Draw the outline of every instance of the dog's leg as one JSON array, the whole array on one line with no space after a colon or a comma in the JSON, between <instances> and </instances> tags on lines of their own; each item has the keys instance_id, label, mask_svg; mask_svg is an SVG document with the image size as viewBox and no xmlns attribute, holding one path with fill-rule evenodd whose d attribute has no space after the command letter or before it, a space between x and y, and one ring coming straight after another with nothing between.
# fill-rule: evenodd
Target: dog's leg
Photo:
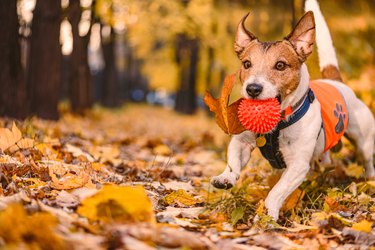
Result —
<instances>
[{"instance_id":1,"label":"dog's leg","mask_svg":"<svg viewBox=\"0 0 375 250\"><path fill-rule=\"evenodd\" d=\"M249 160L251 152L255 147L255 137L251 132L246 131L238 135L233 136L228 147L228 160L227 165L223 173L217 176L213 177L211 181L212 185L218 188L224 189L228 189L234 186L240 175L241 168L245 166Z\"/></svg>"},{"instance_id":2,"label":"dog's leg","mask_svg":"<svg viewBox=\"0 0 375 250\"><path fill-rule=\"evenodd\" d=\"M272 189L269 193L265 201L265 205L268 210L268 214L276 220L278 219L279 215L279 211L285 200L304 180L310 168L309 161L303 160L296 160L298 161L293 161L293 163L289 165L282 175L280 179L277 183Z\"/></svg>"},{"instance_id":3,"label":"dog's leg","mask_svg":"<svg viewBox=\"0 0 375 250\"><path fill-rule=\"evenodd\" d=\"M373 136L369 136L365 137L361 136L359 137L353 137L354 139L357 150L358 155L363 162L363 165L365 169L365 173L367 178L374 178L375 176L375 170L373 164L373 156L374 138Z\"/></svg>"},{"instance_id":4,"label":"dog's leg","mask_svg":"<svg viewBox=\"0 0 375 250\"><path fill-rule=\"evenodd\" d=\"M355 98L354 94L350 95L350 90L348 90L349 94L346 93L346 97L348 105L349 116L349 120L347 129L346 133L351 142L356 146L357 153L360 159L363 163L366 173L367 178L375 178L375 170L373 164L374 143L375 135L375 122L371 112L364 103Z\"/></svg>"}]
</instances>

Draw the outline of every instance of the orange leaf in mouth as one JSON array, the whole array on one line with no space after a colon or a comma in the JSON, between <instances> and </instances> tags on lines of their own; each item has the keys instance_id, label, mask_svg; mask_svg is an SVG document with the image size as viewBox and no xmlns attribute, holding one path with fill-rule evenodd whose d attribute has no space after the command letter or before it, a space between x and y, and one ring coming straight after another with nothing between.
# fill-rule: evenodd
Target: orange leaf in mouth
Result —
<instances>
[{"instance_id":1,"label":"orange leaf in mouth","mask_svg":"<svg viewBox=\"0 0 375 250\"><path fill-rule=\"evenodd\" d=\"M237 114L238 107L242 99L242 98L229 105L229 98L233 88L236 81L236 73L230 75L225 78L223 87L222 88L220 97L216 99L211 96L209 92L206 92L204 99L204 101L211 111L215 113L216 122L221 129L226 133L231 135L232 134L237 134L241 133L246 130L241 124Z\"/></svg>"}]
</instances>

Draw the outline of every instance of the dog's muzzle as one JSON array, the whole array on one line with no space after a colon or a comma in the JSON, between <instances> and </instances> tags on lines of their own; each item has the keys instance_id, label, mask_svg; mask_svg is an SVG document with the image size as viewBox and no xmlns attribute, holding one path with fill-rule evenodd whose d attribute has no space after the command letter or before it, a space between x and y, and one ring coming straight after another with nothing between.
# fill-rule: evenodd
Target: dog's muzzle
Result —
<instances>
[{"instance_id":1,"label":"dog's muzzle","mask_svg":"<svg viewBox=\"0 0 375 250\"><path fill-rule=\"evenodd\" d=\"M263 86L259 84L253 83L248 85L247 84L246 90L247 94L251 97L254 98L260 95L263 89Z\"/></svg>"}]
</instances>

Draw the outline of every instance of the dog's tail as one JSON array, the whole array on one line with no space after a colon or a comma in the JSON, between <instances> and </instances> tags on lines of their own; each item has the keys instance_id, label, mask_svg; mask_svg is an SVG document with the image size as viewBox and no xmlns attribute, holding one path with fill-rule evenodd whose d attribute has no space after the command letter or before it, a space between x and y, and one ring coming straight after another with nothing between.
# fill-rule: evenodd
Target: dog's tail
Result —
<instances>
[{"instance_id":1,"label":"dog's tail","mask_svg":"<svg viewBox=\"0 0 375 250\"><path fill-rule=\"evenodd\" d=\"M335 49L333 45L331 36L326 22L322 14L317 0L305 0L305 11L313 11L315 20L316 28L316 42L318 50L319 62L320 69L323 78L335 80L342 81L338 65L337 57L336 56Z\"/></svg>"}]
</instances>

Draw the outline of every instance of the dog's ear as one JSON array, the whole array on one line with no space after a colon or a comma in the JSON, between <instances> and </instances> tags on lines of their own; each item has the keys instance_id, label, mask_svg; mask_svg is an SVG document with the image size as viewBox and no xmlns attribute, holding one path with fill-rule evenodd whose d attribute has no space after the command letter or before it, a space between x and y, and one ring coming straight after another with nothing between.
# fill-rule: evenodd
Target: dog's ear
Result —
<instances>
[{"instance_id":1,"label":"dog's ear","mask_svg":"<svg viewBox=\"0 0 375 250\"><path fill-rule=\"evenodd\" d=\"M308 56L312 53L315 39L315 25L314 16L312 11L308 11L299 21L293 30L286 38L293 46L299 56L301 61L305 61Z\"/></svg>"},{"instance_id":2,"label":"dog's ear","mask_svg":"<svg viewBox=\"0 0 375 250\"><path fill-rule=\"evenodd\" d=\"M256 39L256 37L249 31L245 28L245 21L249 14L249 13L242 18L238 26L235 38L234 49L238 56L239 56L247 45L252 41Z\"/></svg>"}]
</instances>

